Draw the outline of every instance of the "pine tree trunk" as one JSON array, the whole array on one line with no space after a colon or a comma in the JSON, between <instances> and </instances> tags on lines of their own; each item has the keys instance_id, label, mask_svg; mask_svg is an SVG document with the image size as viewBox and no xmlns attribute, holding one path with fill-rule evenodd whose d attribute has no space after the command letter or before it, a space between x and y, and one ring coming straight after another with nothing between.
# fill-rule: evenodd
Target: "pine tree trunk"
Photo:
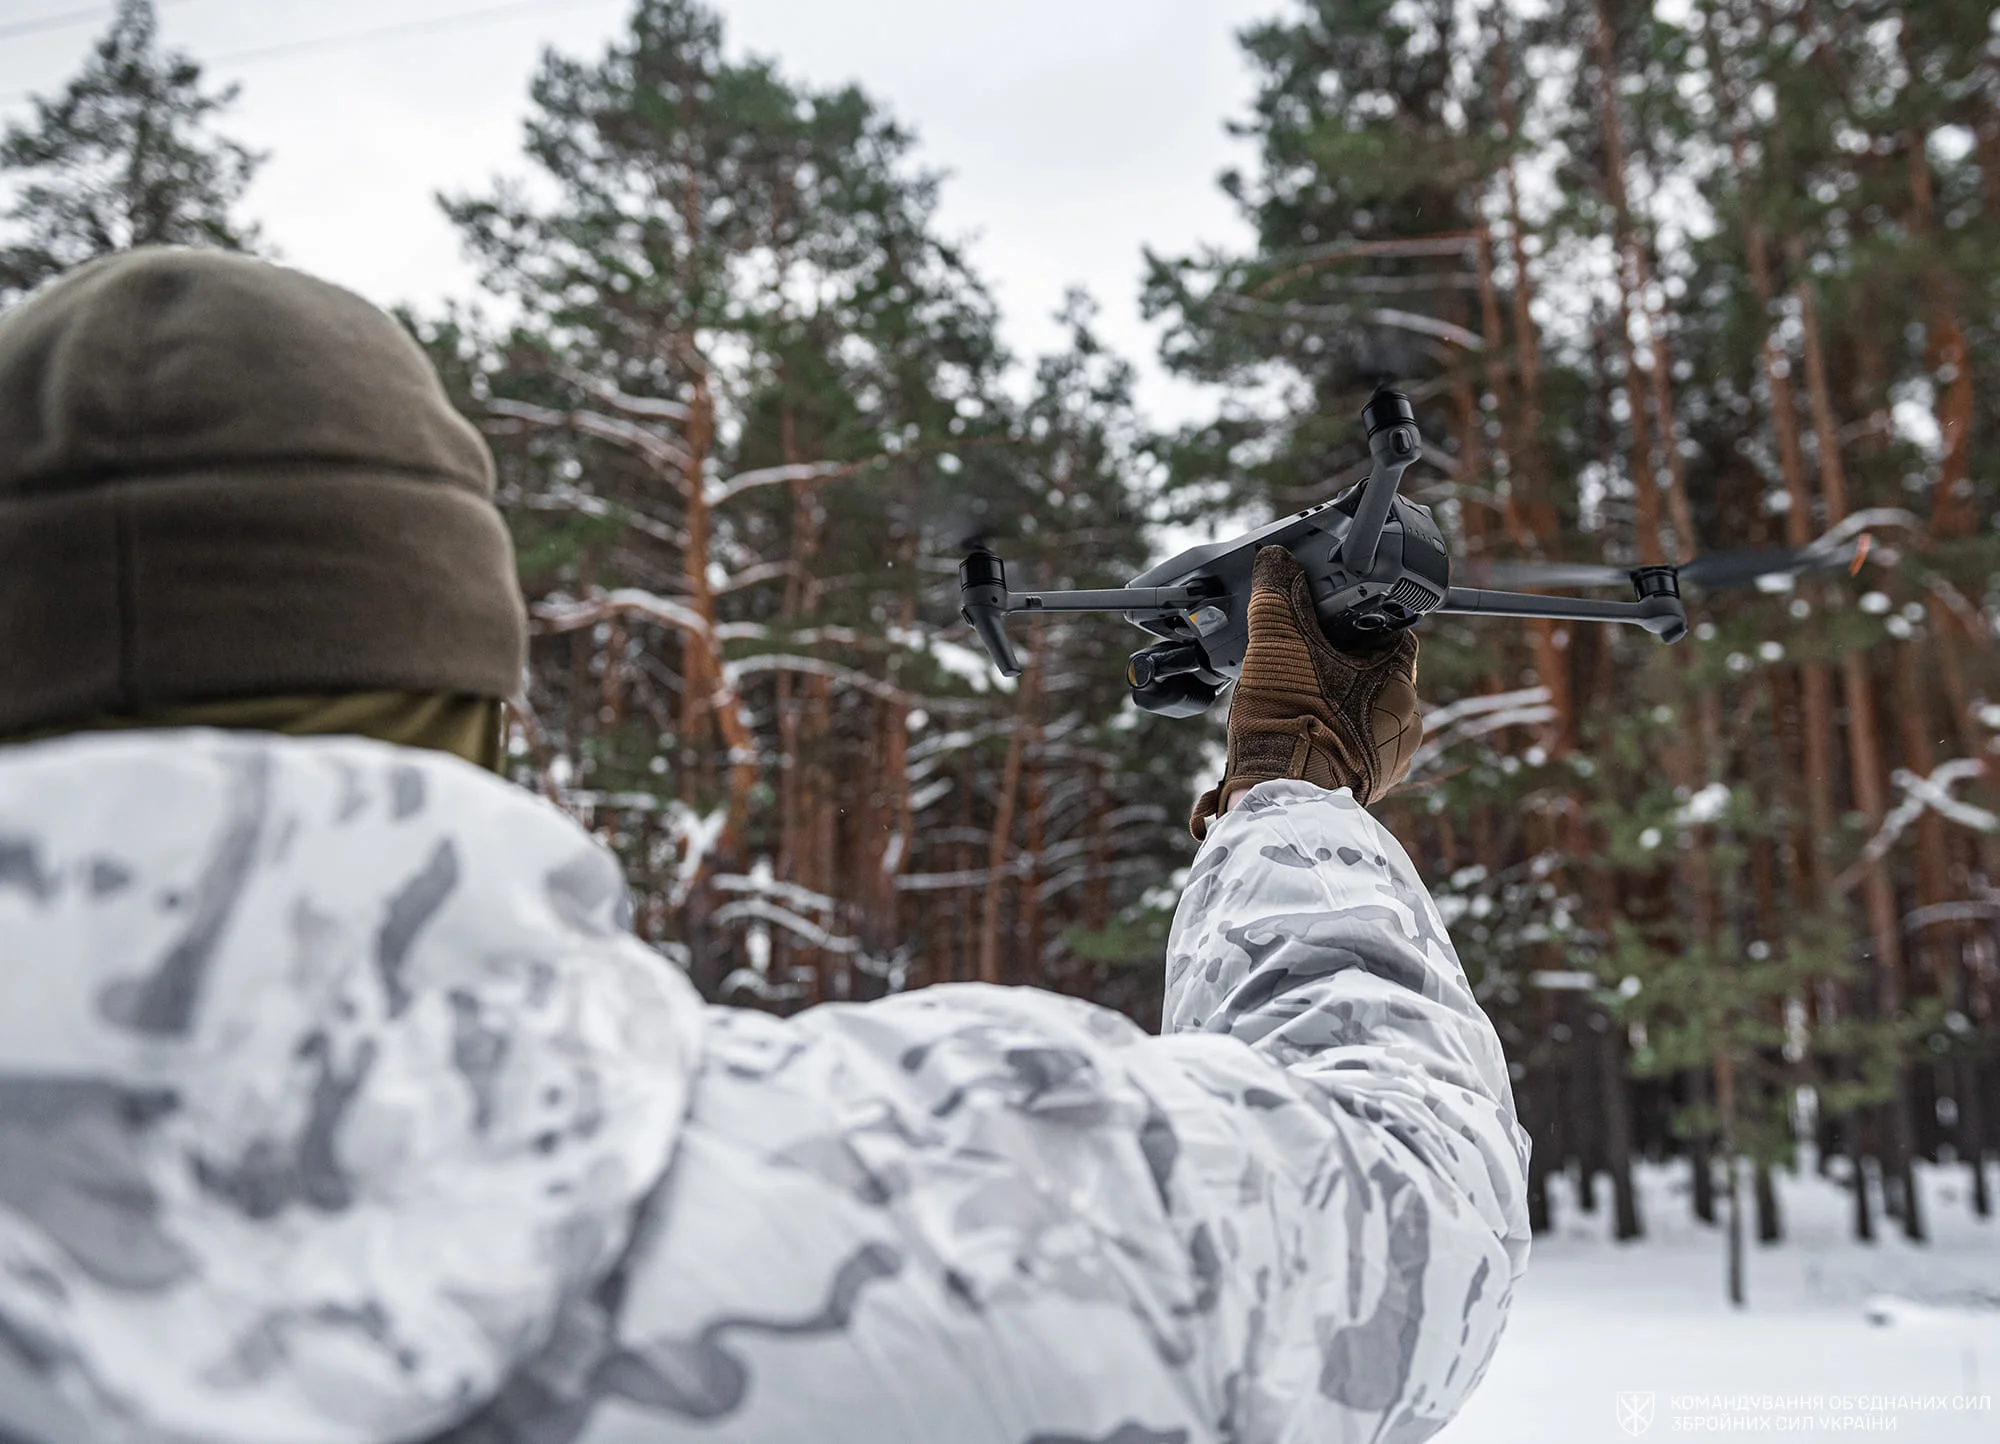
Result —
<instances>
[{"instance_id":1,"label":"pine tree trunk","mask_svg":"<svg viewBox=\"0 0 2000 1444\"><path fill-rule=\"evenodd\" d=\"M1938 541L1970 536L1977 524L1967 466L1974 413L1973 372L1969 349L1941 278L1933 268L1926 275L1932 310L1925 358L1938 384L1936 415L1944 448L1933 493L1931 531ZM1985 1110L1976 1083L1976 1070L1961 1062L1951 1071L1958 1116L1954 1135L1971 1171L1971 1203L1977 1217L1990 1216L1991 1205L1983 1163ZM1981 745L1973 733L1970 704L1957 651L1958 624L1937 597L1930 599L1931 643L1964 755L1977 756ZM1935 232L1933 183L1923 136L1910 137L1912 230L1927 242ZM1964 1011L1969 1001L1963 978L1967 930L1950 923L1932 938L1945 957L1943 995ZM1919 903L1936 902L1953 889L1941 867L1942 839L1926 849L1927 837L1919 835ZM1921 774L1930 772L1929 726L1921 728L1922 753L1905 748L1910 767ZM1989 114L1981 127L1982 157L1990 167L2000 129ZM1919 820L1941 834L1941 822L1928 808ZM1984 201L1990 218L2000 195L1989 189ZM1981 853L1992 851L1990 840L1981 838ZM1899 696L1904 685L1899 668Z\"/></svg>"},{"instance_id":2,"label":"pine tree trunk","mask_svg":"<svg viewBox=\"0 0 2000 1444\"><path fill-rule=\"evenodd\" d=\"M1025 865L1018 886L1017 915L1019 919L1020 966L1024 981L1037 985L1043 984L1042 964L1044 947L1041 900L1042 862L1045 841L1046 772L1042 754L1042 729L1038 718L1032 719L1023 764L1026 775L1024 806L1026 810Z\"/></svg>"},{"instance_id":3,"label":"pine tree trunk","mask_svg":"<svg viewBox=\"0 0 2000 1444\"><path fill-rule=\"evenodd\" d=\"M1992 1206L1985 1169L1986 1133L1983 1091L1977 1063L1969 1059L1960 1059L1955 1065L1955 1099L1957 1106L1957 1142L1970 1173L1971 1204L1975 1216L1984 1219L1992 1216Z\"/></svg>"},{"instance_id":4,"label":"pine tree trunk","mask_svg":"<svg viewBox=\"0 0 2000 1444\"><path fill-rule=\"evenodd\" d=\"M1623 1043L1621 1031L1607 1019L1598 1019L1607 1025L1594 1031L1598 1069L1598 1089L1606 1140L1606 1161L1613 1189L1614 1237L1622 1242L1644 1236L1638 1211L1633 1173L1629 1088L1622 1065Z\"/></svg>"},{"instance_id":5,"label":"pine tree trunk","mask_svg":"<svg viewBox=\"0 0 2000 1444\"><path fill-rule=\"evenodd\" d=\"M1088 846L1090 870L1086 885L1085 926L1090 932L1098 932L1107 927L1110 919L1110 863L1111 843L1105 770L1102 764L1093 764Z\"/></svg>"},{"instance_id":6,"label":"pine tree trunk","mask_svg":"<svg viewBox=\"0 0 2000 1444\"><path fill-rule=\"evenodd\" d=\"M1929 689L1922 674L1918 646L1908 643L1894 647L1894 696L1904 765L1919 777L1930 777L1937 765L1933 739ZM1949 849L1941 815L1927 807L1916 820L1916 900L1919 907L1929 907L1949 900ZM1942 990L1944 968L1937 961L1940 950L1956 943L1956 927L1932 924L1912 947L1912 978L1949 998L1951 994Z\"/></svg>"},{"instance_id":7,"label":"pine tree trunk","mask_svg":"<svg viewBox=\"0 0 2000 1444\"><path fill-rule=\"evenodd\" d=\"M1041 667L1039 657L1029 658L1019 684L1018 703L1003 770L990 841L985 898L980 927L975 976L979 981L996 984L1005 981L1001 953L1001 920L1006 892L1005 881L1011 860L1013 835L1024 753L1033 724Z\"/></svg>"},{"instance_id":8,"label":"pine tree trunk","mask_svg":"<svg viewBox=\"0 0 2000 1444\"><path fill-rule=\"evenodd\" d=\"M1665 561L1660 500L1647 413L1649 387L1642 383L1632 331L1645 310L1640 291L1638 248L1626 189L1624 140L1617 99L1619 76L1613 45L1613 35L1605 0L1593 0L1594 27L1593 43L1596 60L1601 134L1605 149L1605 186L1616 217L1616 277L1620 300L1619 323L1614 329L1622 365L1632 430L1631 458L1637 516L1635 544L1640 565L1656 565Z\"/></svg>"},{"instance_id":9,"label":"pine tree trunk","mask_svg":"<svg viewBox=\"0 0 2000 1444\"><path fill-rule=\"evenodd\" d=\"M874 869L876 884L863 937L876 955L887 958L903 938L901 901L896 879L909 868L917 846L911 803L908 764L910 706L900 693L896 701L884 700L878 706L881 763L878 783L884 798L884 813L891 829Z\"/></svg>"},{"instance_id":10,"label":"pine tree trunk","mask_svg":"<svg viewBox=\"0 0 2000 1444\"><path fill-rule=\"evenodd\" d=\"M1525 557L1539 555L1543 536L1554 531L1553 517L1542 517L1540 468L1533 459L1534 408L1523 387L1523 403L1518 410L1511 406L1498 299L1494 284L1491 233L1481 232L1477 249L1486 384L1502 423L1506 499L1504 513L1512 539ZM1566 647L1568 632L1551 619L1533 619L1527 624L1539 683L1548 688L1554 716L1545 726L1540 741L1552 759L1567 754L1574 745L1573 701ZM1469 417L1465 455L1469 472L1477 442L1478 415ZM1535 343L1532 332L1517 345L1517 364L1524 364Z\"/></svg>"},{"instance_id":11,"label":"pine tree trunk","mask_svg":"<svg viewBox=\"0 0 2000 1444\"><path fill-rule=\"evenodd\" d=\"M779 758L776 878L831 895L830 879L817 875L814 837L820 813L814 774L820 736L813 733L810 757L800 715L807 706L790 671L779 671L776 681ZM815 608L818 588L813 574L820 545L819 511L810 482L791 482L792 503L790 555L780 614L785 626L795 626ZM786 977L796 968L810 969L819 982L818 995L824 997L823 960L818 951L785 930L779 930L773 951L773 965ZM793 408L788 402L782 408L780 421L781 455L787 465L800 462Z\"/></svg>"},{"instance_id":12,"label":"pine tree trunk","mask_svg":"<svg viewBox=\"0 0 2000 1444\"><path fill-rule=\"evenodd\" d=\"M1873 683L1865 656L1851 651L1841 659L1841 678L1848 715L1849 763L1857 807L1863 814L1871 835L1881 827L1888 811ZM1802 281L1795 291L1800 303L1805 356L1819 457L1822 498L1828 526L1847 516L1847 490L1838 427L1834 416L1818 329L1816 303L1810 286ZM1866 866L1862 882L1864 907L1873 946L1877 1004L1882 1021L1894 1020L1903 1008L1903 963L1899 914L1887 869L1879 860ZM1887 1105L1884 1136L1885 1193L1894 1190L1904 1233L1915 1241L1925 1237L1921 1206L1915 1192L1907 1078L1900 1068L1894 1095Z\"/></svg>"},{"instance_id":13,"label":"pine tree trunk","mask_svg":"<svg viewBox=\"0 0 2000 1444\"><path fill-rule=\"evenodd\" d=\"M978 926L970 889L953 891L947 948L941 954L952 959L946 978L950 981L977 979L981 931ZM968 872L973 871L976 855L969 840L974 832L973 800L976 761L969 755L958 787L959 809L957 832L961 840L954 849L951 871Z\"/></svg>"},{"instance_id":14,"label":"pine tree trunk","mask_svg":"<svg viewBox=\"0 0 2000 1444\"><path fill-rule=\"evenodd\" d=\"M1728 1296L1732 1305L1741 1308L1745 1302L1744 1271L1744 1238L1736 1122L1737 1104L1735 1059L1726 1047L1719 1050L1715 1061L1714 1076L1725 1194L1727 1238L1726 1247ZM1718 1018L1711 1023L1712 1028L1721 1026Z\"/></svg>"},{"instance_id":15,"label":"pine tree trunk","mask_svg":"<svg viewBox=\"0 0 2000 1444\"><path fill-rule=\"evenodd\" d=\"M1594 1216L1598 1210L1598 1181L1608 1167L1605 1139L1606 1112L1598 1086L1602 1077L1599 1040L1593 1028L1594 1019L1582 995L1564 993L1563 1013L1571 1028L1565 1070L1569 1092L1569 1115L1572 1121L1572 1151L1577 1166L1579 1211Z\"/></svg>"},{"instance_id":16,"label":"pine tree trunk","mask_svg":"<svg viewBox=\"0 0 2000 1444\"><path fill-rule=\"evenodd\" d=\"M1692 1187L1691 1203L1695 1218L1702 1223L1713 1225L1716 1221L1716 1208L1711 1135L1699 1134L1687 1140L1691 1167ZM1698 1104L1709 1096L1709 1080L1705 1071L1696 1069L1686 1073L1690 1102Z\"/></svg>"},{"instance_id":17,"label":"pine tree trunk","mask_svg":"<svg viewBox=\"0 0 2000 1444\"><path fill-rule=\"evenodd\" d=\"M1835 785L1835 738L1833 686L1826 664L1811 660L1800 667L1802 725L1805 743L1803 790L1810 820L1804 846L1816 896L1824 907L1832 896L1831 877L1824 851L1825 840L1837 835L1832 792ZM1772 420L1789 504L1785 512L1786 542L1793 547L1805 547L1813 538L1812 499L1805 473L1795 406L1789 380L1790 363L1782 354L1775 327L1766 331L1760 360L1771 399ZM1758 296L1768 312L1773 296L1762 230L1753 226L1750 238L1751 272Z\"/></svg>"},{"instance_id":18,"label":"pine tree trunk","mask_svg":"<svg viewBox=\"0 0 2000 1444\"><path fill-rule=\"evenodd\" d=\"M1758 1159L1755 1165L1754 1179L1757 1237L1760 1244L1774 1244L1783 1241L1782 1221L1772 1168L1766 1160Z\"/></svg>"},{"instance_id":19,"label":"pine tree trunk","mask_svg":"<svg viewBox=\"0 0 2000 1444\"><path fill-rule=\"evenodd\" d=\"M1559 1140L1555 1127L1555 1073L1546 1066L1531 1070L1520 1091L1523 1108L1523 1123L1531 1139L1527 1186L1529 1216L1531 1233L1546 1234L1554 1225L1548 1183L1559 1153Z\"/></svg>"},{"instance_id":20,"label":"pine tree trunk","mask_svg":"<svg viewBox=\"0 0 2000 1444\"><path fill-rule=\"evenodd\" d=\"M1871 1200L1868 1162L1872 1130L1869 1126L1869 1110L1857 1109L1849 1113L1845 1121L1847 1147L1852 1169L1853 1211L1855 1237L1858 1241L1873 1243L1875 1236L1875 1223Z\"/></svg>"},{"instance_id":21,"label":"pine tree trunk","mask_svg":"<svg viewBox=\"0 0 2000 1444\"><path fill-rule=\"evenodd\" d=\"M1854 777L1858 804L1871 834L1881 828L1887 812L1886 791L1880 768L1880 740L1875 727L1875 700L1865 658L1852 652L1842 659L1842 674L1849 716L1850 764ZM1885 1021L1896 1018L1903 1009L1902 955L1899 922L1893 889L1885 867L1879 861L1867 867L1862 880L1864 906L1872 941L1878 1016ZM1892 1199L1906 1237L1920 1241L1925 1233L1920 1206L1912 1187L1913 1149L1907 1070L1899 1065L1892 1096L1883 1107L1883 1154L1885 1201Z\"/></svg>"},{"instance_id":22,"label":"pine tree trunk","mask_svg":"<svg viewBox=\"0 0 2000 1444\"><path fill-rule=\"evenodd\" d=\"M1520 437L1516 444L1518 462L1530 471L1530 485L1538 485L1542 473L1539 466L1540 436L1542 421L1538 331L1532 315L1533 279L1526 248L1526 235L1513 150L1521 138L1512 69L1511 50L1506 34L1507 8L1497 5L1488 12L1495 28L1494 55L1501 122L1509 153L1503 169L1511 258L1515 273L1512 296L1516 365L1522 399Z\"/></svg>"},{"instance_id":23,"label":"pine tree trunk","mask_svg":"<svg viewBox=\"0 0 2000 1444\"><path fill-rule=\"evenodd\" d=\"M728 778L728 801L724 826L712 854L718 862L735 856L757 778L757 747L742 714L741 703L727 677L713 630L719 620L715 597L709 577L711 517L701 482L706 457L713 441L714 405L706 377L698 377L692 387L693 397L684 437L689 456L685 531L688 537L682 576L689 605L708 629L705 635L688 638L684 724L690 737L698 736L706 718L713 717L725 749Z\"/></svg>"},{"instance_id":24,"label":"pine tree trunk","mask_svg":"<svg viewBox=\"0 0 2000 1444\"><path fill-rule=\"evenodd\" d=\"M1768 232L1753 210L1745 226L1745 250L1752 290L1760 305L1765 323L1758 361L1770 399L1771 420L1788 503L1785 516L1786 544L1799 548L1813 539L1812 500L1806 477L1790 371L1772 315L1776 292L1770 264ZM1803 789L1811 826L1798 835L1812 881L1816 908L1832 907L1831 877L1824 851L1825 840L1835 836L1833 694L1830 675L1823 663L1809 662L1800 667L1802 727L1805 745ZM1713 91L1729 114L1731 152L1738 181L1751 174L1742 100L1726 69L1723 45L1707 46L1713 79ZM1714 6L1704 6L1707 34L1721 33Z\"/></svg>"},{"instance_id":25,"label":"pine tree trunk","mask_svg":"<svg viewBox=\"0 0 2000 1444\"><path fill-rule=\"evenodd\" d=\"M1969 476L1969 454L1974 418L1974 386L1970 352L1963 329L1952 309L1946 278L1937 266L1926 266L1924 280L1932 304L1925 358L1938 384L1935 414L1944 448L1933 493L1931 529L1939 538L1969 535L1977 528L1973 492ZM1911 230L1921 241L1930 242L1935 228L1934 186L1923 133L1912 132L1907 141L1911 172ZM1910 31L1905 25L1901 34L1907 43ZM1987 202L1990 209L1996 199L1989 194Z\"/></svg>"}]
</instances>

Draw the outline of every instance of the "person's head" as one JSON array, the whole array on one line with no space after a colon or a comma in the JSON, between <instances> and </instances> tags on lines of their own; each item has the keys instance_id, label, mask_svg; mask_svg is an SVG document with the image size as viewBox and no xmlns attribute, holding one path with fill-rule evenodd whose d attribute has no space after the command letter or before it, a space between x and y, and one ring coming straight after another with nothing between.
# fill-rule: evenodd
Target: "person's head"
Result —
<instances>
[{"instance_id":1,"label":"person's head","mask_svg":"<svg viewBox=\"0 0 2000 1444\"><path fill-rule=\"evenodd\" d=\"M501 701L519 687L526 622L507 531L493 503L493 462L479 433L454 410L421 347L390 317L351 292L265 261L209 251L153 247L88 263L0 315L0 742L102 727L216 725L301 733L349 733L451 751L497 766Z\"/></svg>"}]
</instances>

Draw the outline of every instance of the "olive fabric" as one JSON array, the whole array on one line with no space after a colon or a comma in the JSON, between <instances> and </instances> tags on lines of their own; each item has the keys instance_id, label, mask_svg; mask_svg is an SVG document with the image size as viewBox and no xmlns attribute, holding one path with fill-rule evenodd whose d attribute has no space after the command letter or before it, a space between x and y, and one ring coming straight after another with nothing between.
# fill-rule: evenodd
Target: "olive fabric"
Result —
<instances>
[{"instance_id":1,"label":"olive fabric","mask_svg":"<svg viewBox=\"0 0 2000 1444\"><path fill-rule=\"evenodd\" d=\"M352 736L453 754L496 773L503 771L503 702L489 698L380 692L361 692L333 695L269 696L161 706L133 715L107 714L43 729L9 740L28 742L71 733L141 729L203 728L260 731L292 736Z\"/></svg>"},{"instance_id":2,"label":"olive fabric","mask_svg":"<svg viewBox=\"0 0 2000 1444\"><path fill-rule=\"evenodd\" d=\"M1363 805L1377 801L1407 774L1422 732L1415 686L1417 640L1406 630L1380 651L1364 654L1335 649L1320 627L1304 571L1286 547L1261 547L1254 561L1249 612L1249 644L1231 702L1227 730L1228 758L1223 781L1199 798L1190 819L1190 830L1198 840L1235 790L1264 780L1297 779L1328 789L1349 788Z\"/></svg>"},{"instance_id":3,"label":"olive fabric","mask_svg":"<svg viewBox=\"0 0 2000 1444\"><path fill-rule=\"evenodd\" d=\"M346 290L265 261L211 251L151 247L83 265L0 316L0 736L106 716L137 717L204 700L378 692L500 699L517 691L525 654L525 619L508 533L493 503L493 464L479 433L454 410L422 350L390 316Z\"/></svg>"}]
</instances>

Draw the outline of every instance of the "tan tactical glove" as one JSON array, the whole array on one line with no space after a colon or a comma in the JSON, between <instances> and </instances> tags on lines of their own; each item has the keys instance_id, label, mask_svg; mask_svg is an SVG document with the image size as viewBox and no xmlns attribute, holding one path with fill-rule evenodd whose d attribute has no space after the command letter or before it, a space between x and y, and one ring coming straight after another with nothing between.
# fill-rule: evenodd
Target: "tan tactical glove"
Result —
<instances>
[{"instance_id":1,"label":"tan tactical glove","mask_svg":"<svg viewBox=\"0 0 2000 1444\"><path fill-rule=\"evenodd\" d=\"M1415 689L1416 637L1406 630L1379 653L1350 653L1335 649L1320 627L1303 570L1287 548L1268 545L1256 554L1248 613L1249 642L1227 719L1228 759L1223 782L1199 798L1189 823L1196 839L1236 790L1267 779L1300 779L1328 789L1349 787L1364 805L1378 800L1405 777L1422 734Z\"/></svg>"}]
</instances>

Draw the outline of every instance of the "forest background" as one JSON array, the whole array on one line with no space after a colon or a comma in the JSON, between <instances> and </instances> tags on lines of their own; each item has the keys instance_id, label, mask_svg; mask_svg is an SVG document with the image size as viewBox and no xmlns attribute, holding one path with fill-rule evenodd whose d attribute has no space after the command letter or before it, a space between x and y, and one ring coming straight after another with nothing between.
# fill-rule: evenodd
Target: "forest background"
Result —
<instances>
[{"instance_id":1,"label":"forest background","mask_svg":"<svg viewBox=\"0 0 2000 1444\"><path fill-rule=\"evenodd\" d=\"M641 933L717 1000L784 1010L963 978L1039 985L1102 1001L1157 1026L1164 933L1187 859L1186 807L1219 769L1220 723L1143 715L1126 700L1122 663L1140 635L1102 617L1038 623L1018 685L994 677L955 614L955 562L975 533L1040 586L1116 586L1193 531L1236 528L1326 498L1366 473L1359 409L1377 380L1396 379L1416 402L1427 455L1410 480L1465 557L1656 563L1714 548L1869 536L1859 573L1696 599L1694 634L1672 650L1625 630L1439 618L1424 630L1425 743L1410 783L1377 810L1423 868L1508 1052L1534 1150L1534 1219L1546 1228L1555 1170L1626 1239L1643 1236L1634 1161L1682 1160L1695 1213L1773 1242L1784 1232L1770 1171L1807 1161L1849 1189L1855 1232L1925 1235L1914 1161L1969 1166L1969 1207L1991 1214L1985 1161L2000 1145L2000 792L1997 788L2000 473L2000 20L1980 0L1279 0L1241 36L1256 94L1234 125L1252 160L1219 180L1255 243L1146 257L1144 300L1166 366L1210 398L1204 416L1164 430L1134 406L1132 366L1098 339L1090 297L1072 296L1056 353L1009 356L989 290L937 219L939 183L914 135L857 86L818 88L726 47L720 17L692 0L640 0L607 51L542 60L518 174L440 198L482 277L481 302L405 316L493 447L536 629L529 679L510 722L514 771L605 838L629 865ZM127 0L82 70L0 138L0 305L90 255L157 240L257 250L241 201L261 158L228 138L229 95L160 43L151 4Z\"/></svg>"}]
</instances>

